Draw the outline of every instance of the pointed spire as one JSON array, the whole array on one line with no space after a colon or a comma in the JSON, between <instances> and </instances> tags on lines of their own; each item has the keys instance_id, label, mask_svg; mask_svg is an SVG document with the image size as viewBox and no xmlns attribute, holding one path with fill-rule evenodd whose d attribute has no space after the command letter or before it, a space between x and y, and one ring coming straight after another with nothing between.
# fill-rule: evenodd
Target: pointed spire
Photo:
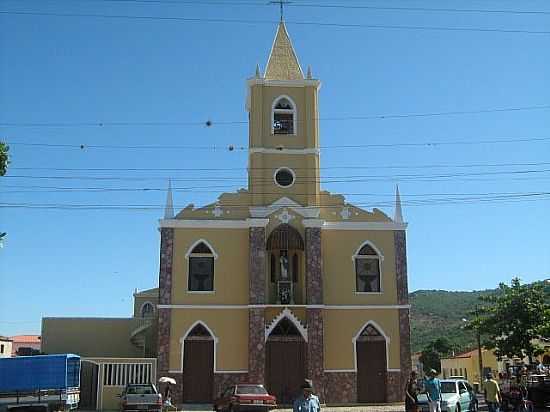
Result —
<instances>
[{"instance_id":1,"label":"pointed spire","mask_svg":"<svg viewBox=\"0 0 550 412\"><path fill-rule=\"evenodd\" d=\"M401 202L400 197L400 195L398 185L396 185L396 191L395 210L394 219L393 219L395 223L404 223L403 219Z\"/></svg>"},{"instance_id":2,"label":"pointed spire","mask_svg":"<svg viewBox=\"0 0 550 412\"><path fill-rule=\"evenodd\" d=\"M259 64L256 65L255 77L257 78L261 78L261 74Z\"/></svg>"},{"instance_id":3,"label":"pointed spire","mask_svg":"<svg viewBox=\"0 0 550 412\"><path fill-rule=\"evenodd\" d=\"M172 193L171 180L169 180L166 201L165 211L164 215L164 219L173 219L174 217L174 213L173 202Z\"/></svg>"},{"instance_id":4,"label":"pointed spire","mask_svg":"<svg viewBox=\"0 0 550 412\"><path fill-rule=\"evenodd\" d=\"M272 80L303 80L304 76L284 23L282 20L278 26L277 34L276 34L268 61L265 72L265 78Z\"/></svg>"},{"instance_id":5,"label":"pointed spire","mask_svg":"<svg viewBox=\"0 0 550 412\"><path fill-rule=\"evenodd\" d=\"M308 65L307 73L306 78L308 79L312 79L312 75L311 66Z\"/></svg>"}]
</instances>

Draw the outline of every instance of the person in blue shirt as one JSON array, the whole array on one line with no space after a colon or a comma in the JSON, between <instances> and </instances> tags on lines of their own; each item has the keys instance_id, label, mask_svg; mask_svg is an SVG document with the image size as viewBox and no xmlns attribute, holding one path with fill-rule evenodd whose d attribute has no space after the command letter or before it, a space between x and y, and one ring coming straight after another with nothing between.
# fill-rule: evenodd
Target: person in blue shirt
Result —
<instances>
[{"instance_id":1,"label":"person in blue shirt","mask_svg":"<svg viewBox=\"0 0 550 412\"><path fill-rule=\"evenodd\" d=\"M306 379L302 385L301 384L302 394L294 401L293 408L293 412L320 412L320 405L319 398L313 394L314 389L312 380Z\"/></svg>"},{"instance_id":2,"label":"person in blue shirt","mask_svg":"<svg viewBox=\"0 0 550 412\"><path fill-rule=\"evenodd\" d=\"M429 377L424 380L424 389L427 396L430 412L441 412L441 384L440 379L436 378L437 374L436 370L432 369L429 373Z\"/></svg>"}]
</instances>

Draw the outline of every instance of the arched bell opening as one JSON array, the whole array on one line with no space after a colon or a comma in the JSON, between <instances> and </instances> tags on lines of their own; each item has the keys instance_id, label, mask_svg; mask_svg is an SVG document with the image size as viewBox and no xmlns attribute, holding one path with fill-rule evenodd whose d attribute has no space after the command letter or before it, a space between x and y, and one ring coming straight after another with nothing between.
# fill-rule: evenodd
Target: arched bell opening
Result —
<instances>
[{"instance_id":1,"label":"arched bell opening","mask_svg":"<svg viewBox=\"0 0 550 412\"><path fill-rule=\"evenodd\" d=\"M266 248L268 252L268 261L269 265L268 269L269 289L268 294L271 303L284 304L298 304L303 303L305 299L304 286L304 242L302 237L296 229L288 224L281 224L271 232L266 244Z\"/></svg>"}]
</instances>

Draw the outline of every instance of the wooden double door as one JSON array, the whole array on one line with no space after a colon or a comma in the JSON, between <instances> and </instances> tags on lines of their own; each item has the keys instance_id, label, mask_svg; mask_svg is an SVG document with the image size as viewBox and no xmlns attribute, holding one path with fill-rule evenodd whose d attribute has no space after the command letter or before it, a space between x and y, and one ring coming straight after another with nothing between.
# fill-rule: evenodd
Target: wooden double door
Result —
<instances>
[{"instance_id":1,"label":"wooden double door","mask_svg":"<svg viewBox=\"0 0 550 412\"><path fill-rule=\"evenodd\" d=\"M358 340L356 343L357 367L357 391L358 401L362 403L384 403L386 399L387 372L386 343L382 338L377 340Z\"/></svg>"},{"instance_id":2,"label":"wooden double door","mask_svg":"<svg viewBox=\"0 0 550 412\"><path fill-rule=\"evenodd\" d=\"M204 338L200 339L186 339L184 343L183 378L183 403L211 403L213 399L213 379L214 357L214 343L213 339Z\"/></svg>"},{"instance_id":3,"label":"wooden double door","mask_svg":"<svg viewBox=\"0 0 550 412\"><path fill-rule=\"evenodd\" d=\"M269 393L276 396L278 404L291 405L293 401L300 392L300 387L306 377L306 342L300 337L296 337L274 338L270 337L267 342L266 349L266 382Z\"/></svg>"}]
</instances>

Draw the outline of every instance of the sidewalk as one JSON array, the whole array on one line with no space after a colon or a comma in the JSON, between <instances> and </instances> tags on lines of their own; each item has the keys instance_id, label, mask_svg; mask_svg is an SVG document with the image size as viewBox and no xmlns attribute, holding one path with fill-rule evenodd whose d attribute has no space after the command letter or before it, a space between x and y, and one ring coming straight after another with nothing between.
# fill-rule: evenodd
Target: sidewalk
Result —
<instances>
[{"instance_id":1,"label":"sidewalk","mask_svg":"<svg viewBox=\"0 0 550 412\"><path fill-rule=\"evenodd\" d=\"M322 412L404 412L404 404L382 404L379 405L333 406L322 406ZM187 404L183 405L178 405L178 411L207 412L212 412L213 410L212 405L192 405ZM271 410L275 412L292 412L292 408L279 408Z\"/></svg>"}]
</instances>

